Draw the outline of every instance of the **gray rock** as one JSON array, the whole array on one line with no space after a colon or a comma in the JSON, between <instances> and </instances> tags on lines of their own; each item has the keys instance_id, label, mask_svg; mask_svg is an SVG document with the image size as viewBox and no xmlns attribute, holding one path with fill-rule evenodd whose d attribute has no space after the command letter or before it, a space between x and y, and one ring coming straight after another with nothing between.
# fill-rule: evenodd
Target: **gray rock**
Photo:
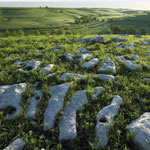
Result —
<instances>
[{"instance_id":1,"label":"gray rock","mask_svg":"<svg viewBox=\"0 0 150 150\"><path fill-rule=\"evenodd\" d=\"M146 48L150 51L150 47Z\"/></svg>"},{"instance_id":2,"label":"gray rock","mask_svg":"<svg viewBox=\"0 0 150 150\"><path fill-rule=\"evenodd\" d=\"M77 49L77 51L84 52L90 52L90 51L83 47L81 47Z\"/></svg>"},{"instance_id":3,"label":"gray rock","mask_svg":"<svg viewBox=\"0 0 150 150\"><path fill-rule=\"evenodd\" d=\"M64 116L63 114L62 119L59 124L59 140L66 140L73 139L77 136L76 121L76 112L79 110L81 110L83 105L87 103L86 91L85 90L83 91L77 91L75 95L76 96L73 96L68 105L65 109L64 112Z\"/></svg>"},{"instance_id":4,"label":"gray rock","mask_svg":"<svg viewBox=\"0 0 150 150\"><path fill-rule=\"evenodd\" d=\"M113 41L116 42L124 42L128 40L125 38L115 37L110 39Z\"/></svg>"},{"instance_id":5,"label":"gray rock","mask_svg":"<svg viewBox=\"0 0 150 150\"><path fill-rule=\"evenodd\" d=\"M86 53L84 54L77 54L77 55L79 58L79 60L85 61L87 57L90 57L94 55L90 53Z\"/></svg>"},{"instance_id":6,"label":"gray rock","mask_svg":"<svg viewBox=\"0 0 150 150\"><path fill-rule=\"evenodd\" d=\"M150 82L150 78L143 78L144 81L146 81Z\"/></svg>"},{"instance_id":7,"label":"gray rock","mask_svg":"<svg viewBox=\"0 0 150 150\"><path fill-rule=\"evenodd\" d=\"M104 61L104 63L100 69L99 68L98 72L109 72L116 73L116 68L115 64L110 58L106 58Z\"/></svg>"},{"instance_id":8,"label":"gray rock","mask_svg":"<svg viewBox=\"0 0 150 150\"><path fill-rule=\"evenodd\" d=\"M95 64L96 66L99 62L99 59L95 58L91 60L90 61L83 64L82 67L83 68L90 68L95 67Z\"/></svg>"},{"instance_id":9,"label":"gray rock","mask_svg":"<svg viewBox=\"0 0 150 150\"><path fill-rule=\"evenodd\" d=\"M14 62L14 64L19 65L23 64L22 63L20 60L18 60Z\"/></svg>"},{"instance_id":10,"label":"gray rock","mask_svg":"<svg viewBox=\"0 0 150 150\"><path fill-rule=\"evenodd\" d=\"M101 80L105 81L110 80L115 81L115 77L112 75L101 74L97 74L97 77Z\"/></svg>"},{"instance_id":11,"label":"gray rock","mask_svg":"<svg viewBox=\"0 0 150 150\"><path fill-rule=\"evenodd\" d=\"M8 114L8 118L12 118L18 115L21 111L21 105L20 107L21 98L22 94L26 87L26 83L19 83L21 84L8 85L0 86L0 108L5 108L9 106L11 106L17 109L16 110L14 113L10 114Z\"/></svg>"},{"instance_id":12,"label":"gray rock","mask_svg":"<svg viewBox=\"0 0 150 150\"><path fill-rule=\"evenodd\" d=\"M27 108L26 115L26 117L30 119L31 120L36 120L37 107L42 97L42 91L40 90L36 91L35 90L35 94L31 99Z\"/></svg>"},{"instance_id":13,"label":"gray rock","mask_svg":"<svg viewBox=\"0 0 150 150\"><path fill-rule=\"evenodd\" d=\"M24 61L23 64L24 65L20 70L20 71L26 69L28 69L29 72L33 71L31 70L36 70L41 64L41 62L40 61L28 60L26 61Z\"/></svg>"},{"instance_id":14,"label":"gray rock","mask_svg":"<svg viewBox=\"0 0 150 150\"><path fill-rule=\"evenodd\" d=\"M66 59L73 60L73 57L76 55L69 53L64 55Z\"/></svg>"},{"instance_id":15,"label":"gray rock","mask_svg":"<svg viewBox=\"0 0 150 150\"><path fill-rule=\"evenodd\" d=\"M106 146L108 144L109 138L109 134L111 126L111 124L113 121L114 117L118 115L118 110L119 112L120 105L123 101L123 100L120 96L116 95L113 98L113 99L110 105L107 106L100 110L97 116L96 132L96 136L95 145L93 145L97 148L101 146Z\"/></svg>"},{"instance_id":16,"label":"gray rock","mask_svg":"<svg viewBox=\"0 0 150 150\"><path fill-rule=\"evenodd\" d=\"M39 81L36 81L33 85L32 87L35 88L37 88L38 84L39 86Z\"/></svg>"},{"instance_id":17,"label":"gray rock","mask_svg":"<svg viewBox=\"0 0 150 150\"><path fill-rule=\"evenodd\" d=\"M125 64L128 70L133 71L138 71L142 70L142 66L141 65L137 65L137 63L133 61L125 59L123 56L117 56L117 59Z\"/></svg>"},{"instance_id":18,"label":"gray rock","mask_svg":"<svg viewBox=\"0 0 150 150\"><path fill-rule=\"evenodd\" d=\"M4 59L6 60L11 60L12 58L13 57L9 56Z\"/></svg>"},{"instance_id":19,"label":"gray rock","mask_svg":"<svg viewBox=\"0 0 150 150\"><path fill-rule=\"evenodd\" d=\"M136 60L141 60L138 58L140 57L134 54L130 54L131 57Z\"/></svg>"},{"instance_id":20,"label":"gray rock","mask_svg":"<svg viewBox=\"0 0 150 150\"><path fill-rule=\"evenodd\" d=\"M54 52L60 51L59 50L63 47L60 45L56 45L55 49L54 47Z\"/></svg>"},{"instance_id":21,"label":"gray rock","mask_svg":"<svg viewBox=\"0 0 150 150\"><path fill-rule=\"evenodd\" d=\"M64 73L60 78L60 80L68 80L70 78L68 77L73 77L81 79L84 79L84 76L80 74L72 73Z\"/></svg>"},{"instance_id":22,"label":"gray rock","mask_svg":"<svg viewBox=\"0 0 150 150\"><path fill-rule=\"evenodd\" d=\"M142 38L142 35L134 35L135 38Z\"/></svg>"},{"instance_id":23,"label":"gray rock","mask_svg":"<svg viewBox=\"0 0 150 150\"><path fill-rule=\"evenodd\" d=\"M58 85L51 87L50 91L52 95L50 99L49 100L48 105L44 114L44 131L45 131L52 128L54 124L55 118L55 117L59 111L63 108L64 100L65 97L69 88L71 85L71 83L67 83L59 85Z\"/></svg>"},{"instance_id":24,"label":"gray rock","mask_svg":"<svg viewBox=\"0 0 150 150\"><path fill-rule=\"evenodd\" d=\"M136 145L137 143L139 147L140 145L140 149L143 150L149 150L150 146L150 113L148 112L146 112L137 119L131 122L128 126L128 128L131 133L133 137L133 140Z\"/></svg>"},{"instance_id":25,"label":"gray rock","mask_svg":"<svg viewBox=\"0 0 150 150\"><path fill-rule=\"evenodd\" d=\"M0 71L0 74L3 74L4 72L5 71Z\"/></svg>"},{"instance_id":26,"label":"gray rock","mask_svg":"<svg viewBox=\"0 0 150 150\"><path fill-rule=\"evenodd\" d=\"M92 90L94 90L94 96L93 94L92 99L96 99L98 95L99 96L104 90L104 88L102 87L96 87Z\"/></svg>"},{"instance_id":27,"label":"gray rock","mask_svg":"<svg viewBox=\"0 0 150 150\"><path fill-rule=\"evenodd\" d=\"M41 69L41 73L47 73L52 70L52 69L54 66L54 64L48 64L47 66Z\"/></svg>"},{"instance_id":28,"label":"gray rock","mask_svg":"<svg viewBox=\"0 0 150 150\"><path fill-rule=\"evenodd\" d=\"M17 138L16 140L11 143L4 149L2 150L22 150L24 147L26 143L25 142L25 141L20 138Z\"/></svg>"},{"instance_id":29,"label":"gray rock","mask_svg":"<svg viewBox=\"0 0 150 150\"><path fill-rule=\"evenodd\" d=\"M46 78L51 78L57 75L56 74L55 72L53 73L52 73L46 76Z\"/></svg>"},{"instance_id":30,"label":"gray rock","mask_svg":"<svg viewBox=\"0 0 150 150\"><path fill-rule=\"evenodd\" d=\"M82 42L89 42L93 39L91 38L80 38L78 39L77 40L77 41Z\"/></svg>"},{"instance_id":31,"label":"gray rock","mask_svg":"<svg viewBox=\"0 0 150 150\"><path fill-rule=\"evenodd\" d=\"M150 57L150 53L148 53L148 57Z\"/></svg>"},{"instance_id":32,"label":"gray rock","mask_svg":"<svg viewBox=\"0 0 150 150\"><path fill-rule=\"evenodd\" d=\"M103 43L104 41L104 37L102 36L99 36L95 37L91 40L97 43Z\"/></svg>"},{"instance_id":33,"label":"gray rock","mask_svg":"<svg viewBox=\"0 0 150 150\"><path fill-rule=\"evenodd\" d=\"M117 46L117 48L123 48L128 47L134 49L135 49L134 45L131 43L127 44L122 44Z\"/></svg>"}]
</instances>

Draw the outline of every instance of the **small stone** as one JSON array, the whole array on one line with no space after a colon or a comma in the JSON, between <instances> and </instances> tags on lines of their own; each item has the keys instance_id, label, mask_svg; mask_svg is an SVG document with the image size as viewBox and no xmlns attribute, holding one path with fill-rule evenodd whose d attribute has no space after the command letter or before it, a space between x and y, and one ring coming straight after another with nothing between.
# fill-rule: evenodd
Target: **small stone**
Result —
<instances>
[{"instance_id":1,"label":"small stone","mask_svg":"<svg viewBox=\"0 0 150 150\"><path fill-rule=\"evenodd\" d=\"M105 81L110 80L115 81L115 77L112 75L101 74L97 74L97 77L101 80Z\"/></svg>"},{"instance_id":2,"label":"small stone","mask_svg":"<svg viewBox=\"0 0 150 150\"><path fill-rule=\"evenodd\" d=\"M99 96L104 90L104 88L102 87L96 87L92 90L94 90L94 96L93 94L92 99L96 99L98 95Z\"/></svg>"},{"instance_id":3,"label":"small stone","mask_svg":"<svg viewBox=\"0 0 150 150\"><path fill-rule=\"evenodd\" d=\"M9 56L4 59L6 60L11 60L12 58L13 57Z\"/></svg>"},{"instance_id":4,"label":"small stone","mask_svg":"<svg viewBox=\"0 0 150 150\"><path fill-rule=\"evenodd\" d=\"M98 72L109 72L116 73L116 69L115 64L110 58L106 58L104 61L104 63L100 69L99 68Z\"/></svg>"},{"instance_id":5,"label":"small stone","mask_svg":"<svg viewBox=\"0 0 150 150\"><path fill-rule=\"evenodd\" d=\"M123 100L120 96L116 95L115 95L112 100L111 104L107 106L102 109L101 109L97 115L96 133L96 137L95 144L94 146L97 148L101 146L106 146L108 144L109 138L109 134L111 126L112 121L113 123L114 117L118 115L118 112L120 108L120 104L124 101Z\"/></svg>"},{"instance_id":6,"label":"small stone","mask_svg":"<svg viewBox=\"0 0 150 150\"><path fill-rule=\"evenodd\" d=\"M135 38L142 38L142 35L134 35Z\"/></svg>"},{"instance_id":7,"label":"small stone","mask_svg":"<svg viewBox=\"0 0 150 150\"><path fill-rule=\"evenodd\" d=\"M116 42L124 42L128 40L125 38L115 37L110 39L113 41Z\"/></svg>"},{"instance_id":8,"label":"small stone","mask_svg":"<svg viewBox=\"0 0 150 150\"><path fill-rule=\"evenodd\" d=\"M85 90L83 91L77 91L76 93L69 102L68 106L66 107L64 111L64 116L63 114L62 119L60 123L59 124L59 140L68 140L73 139L77 136L76 121L76 113L77 111L82 109L83 105L85 105L87 102L86 92Z\"/></svg>"},{"instance_id":9,"label":"small stone","mask_svg":"<svg viewBox=\"0 0 150 150\"><path fill-rule=\"evenodd\" d=\"M23 64L22 63L20 60L18 60L14 62L14 64L19 65Z\"/></svg>"},{"instance_id":10,"label":"small stone","mask_svg":"<svg viewBox=\"0 0 150 150\"><path fill-rule=\"evenodd\" d=\"M66 83L64 84L58 85L51 87L50 91L52 95L50 99L49 100L48 105L44 114L44 131L45 131L52 128L54 124L55 118L55 117L59 111L63 108L64 101L65 95L66 97L67 91L68 91L70 86L71 86L71 83Z\"/></svg>"},{"instance_id":11,"label":"small stone","mask_svg":"<svg viewBox=\"0 0 150 150\"><path fill-rule=\"evenodd\" d=\"M136 60L140 60L138 56L133 54L129 55L134 59Z\"/></svg>"},{"instance_id":12,"label":"small stone","mask_svg":"<svg viewBox=\"0 0 150 150\"><path fill-rule=\"evenodd\" d=\"M51 78L57 75L56 74L55 72L53 73L52 73L46 76L46 78Z\"/></svg>"},{"instance_id":13,"label":"small stone","mask_svg":"<svg viewBox=\"0 0 150 150\"><path fill-rule=\"evenodd\" d=\"M17 139L8 145L9 146L4 149L5 150L22 150L24 147L26 143L25 142L25 141L20 138L17 138Z\"/></svg>"},{"instance_id":14,"label":"small stone","mask_svg":"<svg viewBox=\"0 0 150 150\"><path fill-rule=\"evenodd\" d=\"M133 137L133 140L135 144L139 144L138 145L141 150L149 150L150 146L150 113L148 112L146 112L137 119L131 122L128 126L128 128L131 133Z\"/></svg>"},{"instance_id":15,"label":"small stone","mask_svg":"<svg viewBox=\"0 0 150 150\"><path fill-rule=\"evenodd\" d=\"M68 77L73 77L81 79L84 79L84 76L80 74L72 73L64 73L60 78L60 80L68 80L70 78Z\"/></svg>"},{"instance_id":16,"label":"small stone","mask_svg":"<svg viewBox=\"0 0 150 150\"><path fill-rule=\"evenodd\" d=\"M82 48L78 48L77 51L84 52L91 52L85 48L81 47Z\"/></svg>"},{"instance_id":17,"label":"small stone","mask_svg":"<svg viewBox=\"0 0 150 150\"><path fill-rule=\"evenodd\" d=\"M56 45L55 49L54 47L54 52L60 51L59 50L63 47L60 45Z\"/></svg>"},{"instance_id":18,"label":"small stone","mask_svg":"<svg viewBox=\"0 0 150 150\"><path fill-rule=\"evenodd\" d=\"M94 55L90 53L86 53L84 54L77 54L77 56L78 56L80 60L85 61L87 57L90 57Z\"/></svg>"},{"instance_id":19,"label":"small stone","mask_svg":"<svg viewBox=\"0 0 150 150\"><path fill-rule=\"evenodd\" d=\"M69 53L64 55L66 59L73 60L73 57L76 55Z\"/></svg>"},{"instance_id":20,"label":"small stone","mask_svg":"<svg viewBox=\"0 0 150 150\"><path fill-rule=\"evenodd\" d=\"M54 64L48 64L47 66L41 69L41 73L47 73L52 70L52 69L54 66Z\"/></svg>"},{"instance_id":21,"label":"small stone","mask_svg":"<svg viewBox=\"0 0 150 150\"><path fill-rule=\"evenodd\" d=\"M95 58L91 60L90 61L83 64L82 67L83 68L91 68L95 67L95 64L96 66L99 62L100 61L96 58Z\"/></svg>"},{"instance_id":22,"label":"small stone","mask_svg":"<svg viewBox=\"0 0 150 150\"><path fill-rule=\"evenodd\" d=\"M150 78L143 78L144 81L146 81L150 82Z\"/></svg>"}]
</instances>

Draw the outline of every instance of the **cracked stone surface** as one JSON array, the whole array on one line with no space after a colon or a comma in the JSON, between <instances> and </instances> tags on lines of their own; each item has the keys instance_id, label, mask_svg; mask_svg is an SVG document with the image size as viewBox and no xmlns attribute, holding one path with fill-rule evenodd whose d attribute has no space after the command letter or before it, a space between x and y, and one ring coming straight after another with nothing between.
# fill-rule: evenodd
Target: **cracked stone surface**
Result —
<instances>
[{"instance_id":1,"label":"cracked stone surface","mask_svg":"<svg viewBox=\"0 0 150 150\"><path fill-rule=\"evenodd\" d=\"M84 79L84 76L80 74L74 73L64 73L60 78L60 80L68 80L70 78L68 77L73 77L81 79Z\"/></svg>"},{"instance_id":2,"label":"cracked stone surface","mask_svg":"<svg viewBox=\"0 0 150 150\"><path fill-rule=\"evenodd\" d=\"M8 117L11 118L17 116L21 111L21 107L20 105L22 93L23 93L25 89L27 84L25 83L19 83L21 84L8 85L0 86L0 108L5 108L9 106L11 106L17 109L16 110L14 113L10 114L8 114Z\"/></svg>"},{"instance_id":3,"label":"cracked stone surface","mask_svg":"<svg viewBox=\"0 0 150 150\"><path fill-rule=\"evenodd\" d=\"M101 80L105 81L110 80L115 81L115 77L112 75L100 74L95 75Z\"/></svg>"},{"instance_id":4,"label":"cracked stone surface","mask_svg":"<svg viewBox=\"0 0 150 150\"><path fill-rule=\"evenodd\" d=\"M125 64L128 70L133 71L138 71L142 70L142 66L141 65L137 65L137 63L133 61L125 59L123 56L117 56L117 59Z\"/></svg>"},{"instance_id":5,"label":"cracked stone surface","mask_svg":"<svg viewBox=\"0 0 150 150\"><path fill-rule=\"evenodd\" d=\"M87 103L87 99L86 92L85 90L81 91L77 91L76 93L69 102L69 103L65 109L64 111L64 115L63 115L61 120L59 124L59 140L66 140L73 139L77 136L76 121L76 113L77 111L82 109L83 105Z\"/></svg>"},{"instance_id":6,"label":"cracked stone surface","mask_svg":"<svg viewBox=\"0 0 150 150\"><path fill-rule=\"evenodd\" d=\"M90 52L90 51L83 47L81 47L77 49L77 51L84 52Z\"/></svg>"},{"instance_id":7,"label":"cracked stone surface","mask_svg":"<svg viewBox=\"0 0 150 150\"><path fill-rule=\"evenodd\" d=\"M26 113L26 117L30 119L31 120L36 120L37 108L38 105L42 97L42 91L41 90L37 90L36 92L35 90L35 93L33 97L32 96L29 102L29 105L28 105Z\"/></svg>"},{"instance_id":8,"label":"cracked stone surface","mask_svg":"<svg viewBox=\"0 0 150 150\"><path fill-rule=\"evenodd\" d=\"M18 138L15 140L7 146L4 150L22 150L24 148L25 144L26 144L24 140L20 138Z\"/></svg>"},{"instance_id":9,"label":"cracked stone surface","mask_svg":"<svg viewBox=\"0 0 150 150\"><path fill-rule=\"evenodd\" d=\"M64 83L66 84L57 85L50 88L50 91L52 95L51 96L49 100L48 105L45 111L44 116L44 131L45 131L52 128L54 124L55 118L55 117L59 111L63 108L64 103L64 99L70 86L71 86L71 83Z\"/></svg>"},{"instance_id":10,"label":"cracked stone surface","mask_svg":"<svg viewBox=\"0 0 150 150\"><path fill-rule=\"evenodd\" d=\"M94 90L94 96L93 94L92 99L96 99L98 95L99 96L104 90L104 88L102 87L96 87L92 90Z\"/></svg>"},{"instance_id":11,"label":"cracked stone surface","mask_svg":"<svg viewBox=\"0 0 150 150\"><path fill-rule=\"evenodd\" d=\"M146 112L137 119L131 122L128 126L128 128L131 133L132 134L134 143L139 145L141 150L149 150L150 146L150 112Z\"/></svg>"},{"instance_id":12,"label":"cracked stone surface","mask_svg":"<svg viewBox=\"0 0 150 150\"><path fill-rule=\"evenodd\" d=\"M89 61L90 62L85 62L82 66L82 68L90 68L95 67L95 64L96 66L99 62L99 59L95 58Z\"/></svg>"},{"instance_id":13,"label":"cracked stone surface","mask_svg":"<svg viewBox=\"0 0 150 150\"><path fill-rule=\"evenodd\" d=\"M77 56L78 56L80 60L85 61L87 57L93 56L94 55L90 53L87 53L83 54L77 54Z\"/></svg>"},{"instance_id":14,"label":"cracked stone surface","mask_svg":"<svg viewBox=\"0 0 150 150\"><path fill-rule=\"evenodd\" d=\"M54 66L54 64L48 64L47 66L41 69L41 73L47 73L52 70L52 69Z\"/></svg>"},{"instance_id":15,"label":"cracked stone surface","mask_svg":"<svg viewBox=\"0 0 150 150\"><path fill-rule=\"evenodd\" d=\"M112 121L113 123L114 117L118 115L118 112L120 108L120 104L124 101L123 100L120 96L116 95L115 95L112 100L111 104L101 109L97 115L96 133L96 138L94 147L95 146L97 148L101 146L106 146L108 144L109 138L109 134L111 126Z\"/></svg>"},{"instance_id":16,"label":"cracked stone surface","mask_svg":"<svg viewBox=\"0 0 150 150\"><path fill-rule=\"evenodd\" d=\"M106 58L104 61L104 63L100 69L99 68L98 72L109 72L116 73L116 68L115 64L110 58Z\"/></svg>"}]
</instances>

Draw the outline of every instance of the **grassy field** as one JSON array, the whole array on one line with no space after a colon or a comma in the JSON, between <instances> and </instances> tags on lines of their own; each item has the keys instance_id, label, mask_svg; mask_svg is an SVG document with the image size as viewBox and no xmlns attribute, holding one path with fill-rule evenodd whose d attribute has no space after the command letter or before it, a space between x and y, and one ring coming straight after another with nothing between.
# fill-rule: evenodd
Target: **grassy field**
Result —
<instances>
[{"instance_id":1,"label":"grassy field","mask_svg":"<svg viewBox=\"0 0 150 150\"><path fill-rule=\"evenodd\" d=\"M110 28L114 25L120 25L121 27L128 28L129 26L133 26L138 29L144 28L148 30L147 33L150 33L149 27L150 25L150 16L149 14L144 12L145 11L140 11L124 9L90 9L84 8L72 9L66 8L68 9L62 8L9 8L0 8L0 30L3 31L6 29L21 29L26 30L41 29L45 29L47 30L52 28L67 27L72 28L70 29L75 29L80 33L85 33L92 34L102 32L110 32ZM90 21L86 23L78 24L74 21L78 18L85 17L88 16L92 16L97 18L97 20L95 21Z\"/></svg>"},{"instance_id":2,"label":"grassy field","mask_svg":"<svg viewBox=\"0 0 150 150\"><path fill-rule=\"evenodd\" d=\"M133 43L136 49L132 49L127 47L122 49L116 48L116 44L110 40L114 36L103 35L105 39L104 43L83 43L75 41L81 36L79 35L59 35L47 36L43 36L4 37L0 39L0 71L5 71L0 74L0 85L7 85L27 82L27 87L22 96L21 106L23 110L20 115L12 120L5 118L6 114L12 110L10 108L0 109L0 133L5 134L0 137L0 149L4 149L7 145L18 137L20 137L26 141L26 145L23 150L39 150L44 147L47 150L53 149L58 150L90 150L94 149L95 130L97 113L104 107L110 104L112 99L113 95L120 95L123 99L119 113L112 124L109 136L109 142L107 146L99 149L102 150L138 150L138 147L134 144L127 127L131 122L131 121L137 119L142 113L150 111L150 83L141 80L146 77L150 77L150 72L146 66L149 62L147 46L143 46L139 44L139 38L135 38L131 35L127 37L127 42L122 43ZM86 78L83 80L79 80L72 78L68 80L73 82L65 99L65 103L63 108L57 115L55 122L54 128L44 132L43 129L43 115L48 103L51 94L49 91L50 87L67 82L58 80L62 74L67 72L83 74ZM59 123L63 114L65 107L77 90L86 90L87 92L88 103L81 109L83 110L77 112L77 132L78 136L73 140L60 142L58 139L59 131L58 123ZM64 60L61 56L67 53L72 53L76 54L79 53L76 49L80 47L85 47L93 53L92 57L87 58L85 62L94 58L98 58L100 62L98 65L90 69L82 69L81 67L84 61L78 61L76 57L74 61ZM102 81L95 77L99 68L102 66L104 59L109 57L112 59L116 65L117 72L115 75L115 82L111 81ZM43 93L42 99L39 104L36 116L36 125L31 124L29 120L24 116L31 97L35 91L40 89ZM115 56L124 56L129 59L134 60L128 55L135 54L141 59L137 63L143 65L143 71L136 72L128 71L125 65L117 60ZM16 72L19 66L14 64L15 60L25 61L23 60L37 60L42 62L41 66L36 70L31 72L25 71L21 73ZM58 74L54 77L49 79L45 78L47 76L40 73L39 70L48 64L54 64L55 66L50 73L56 72ZM101 86L105 88L105 91L94 100L91 99L93 93L92 89L97 86ZM54 47L57 45L62 45L62 49L58 52L54 52ZM31 86L37 81L39 81L39 85L35 88ZM140 39L149 39L150 36L144 36ZM12 56L10 60L4 59L8 56ZM88 35L88 37L93 37L98 35Z\"/></svg>"}]
</instances>

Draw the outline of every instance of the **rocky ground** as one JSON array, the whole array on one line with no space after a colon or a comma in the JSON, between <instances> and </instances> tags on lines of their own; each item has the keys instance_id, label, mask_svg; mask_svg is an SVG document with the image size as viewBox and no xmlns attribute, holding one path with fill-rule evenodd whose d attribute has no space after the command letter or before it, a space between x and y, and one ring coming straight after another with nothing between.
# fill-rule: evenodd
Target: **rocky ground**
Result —
<instances>
[{"instance_id":1,"label":"rocky ground","mask_svg":"<svg viewBox=\"0 0 150 150\"><path fill-rule=\"evenodd\" d=\"M150 37L146 36L144 37L137 35L99 35L83 37L68 35L70 36L61 35L63 36L38 36L20 37L16 38L12 37L0 39L0 71L0 148L5 150L36 149L90 149L104 149L108 150L112 149L133 150L139 149L144 150L148 150L150 146L150 91Z\"/></svg>"}]
</instances>

